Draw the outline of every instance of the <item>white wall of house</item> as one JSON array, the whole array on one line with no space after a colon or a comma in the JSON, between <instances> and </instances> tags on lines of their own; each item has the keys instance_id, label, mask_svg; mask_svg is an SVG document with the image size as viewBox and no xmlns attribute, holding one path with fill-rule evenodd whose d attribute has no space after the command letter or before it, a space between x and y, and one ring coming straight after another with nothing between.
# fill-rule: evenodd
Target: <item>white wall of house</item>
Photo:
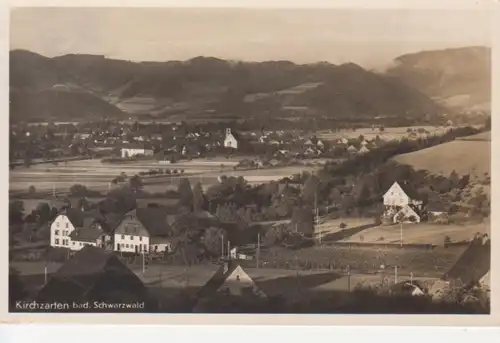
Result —
<instances>
[{"instance_id":1,"label":"white wall of house","mask_svg":"<svg viewBox=\"0 0 500 343\"><path fill-rule=\"evenodd\" d=\"M71 248L71 240L70 235L75 229L75 228L67 216L63 214L59 214L56 218L51 225L50 233L50 245L53 247L58 247Z\"/></svg>"},{"instance_id":2,"label":"white wall of house","mask_svg":"<svg viewBox=\"0 0 500 343\"><path fill-rule=\"evenodd\" d=\"M162 243L155 243L151 244L150 249L151 252L154 253L161 253L171 251L171 244L166 242Z\"/></svg>"},{"instance_id":3,"label":"white wall of house","mask_svg":"<svg viewBox=\"0 0 500 343\"><path fill-rule=\"evenodd\" d=\"M70 249L74 251L78 251L82 249L84 246L88 245L96 247L101 247L101 243L99 239L95 242L91 242L75 241L71 241L70 245Z\"/></svg>"},{"instance_id":4,"label":"white wall of house","mask_svg":"<svg viewBox=\"0 0 500 343\"><path fill-rule=\"evenodd\" d=\"M148 149L136 148L122 148L121 150L121 154L122 158L124 158L136 156L138 155L151 156L153 155L153 150Z\"/></svg>"},{"instance_id":5,"label":"white wall of house","mask_svg":"<svg viewBox=\"0 0 500 343\"><path fill-rule=\"evenodd\" d=\"M395 182L384 195L383 197L384 205L387 206L396 206L403 207L411 203L411 199L410 199L399 185L399 184Z\"/></svg>"},{"instance_id":6,"label":"white wall of house","mask_svg":"<svg viewBox=\"0 0 500 343\"><path fill-rule=\"evenodd\" d=\"M238 147L238 142L231 132L231 130L230 129L226 129L226 133L224 141L224 147L228 148L232 148L237 149Z\"/></svg>"},{"instance_id":7,"label":"white wall of house","mask_svg":"<svg viewBox=\"0 0 500 343\"><path fill-rule=\"evenodd\" d=\"M150 240L148 236L134 236L125 234L115 233L114 238L114 251L130 252L133 253L137 251L140 252L144 251L144 249L149 252L149 246ZM137 245L137 250L135 249Z\"/></svg>"}]
</instances>

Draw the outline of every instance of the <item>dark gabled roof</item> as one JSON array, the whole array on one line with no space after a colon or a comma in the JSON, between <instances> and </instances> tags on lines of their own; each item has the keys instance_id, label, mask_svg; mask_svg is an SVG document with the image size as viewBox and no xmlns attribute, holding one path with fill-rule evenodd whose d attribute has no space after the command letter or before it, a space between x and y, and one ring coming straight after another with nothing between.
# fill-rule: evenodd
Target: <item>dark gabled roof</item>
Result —
<instances>
[{"instance_id":1,"label":"dark gabled roof","mask_svg":"<svg viewBox=\"0 0 500 343\"><path fill-rule=\"evenodd\" d=\"M448 271L444 277L447 280L459 280L465 285L478 282L490 271L491 265L491 243L490 238L476 237L458 260L456 264Z\"/></svg>"},{"instance_id":2,"label":"dark gabled roof","mask_svg":"<svg viewBox=\"0 0 500 343\"><path fill-rule=\"evenodd\" d=\"M83 227L84 223L84 219L85 217L84 212L79 209L73 208L67 208L60 214L65 215L66 215L75 228L78 227Z\"/></svg>"},{"instance_id":3,"label":"dark gabled roof","mask_svg":"<svg viewBox=\"0 0 500 343\"><path fill-rule=\"evenodd\" d=\"M133 210L138 219L142 224L151 236L168 236L171 232L171 228L167 221L167 211L162 208L138 208Z\"/></svg>"},{"instance_id":4,"label":"dark gabled roof","mask_svg":"<svg viewBox=\"0 0 500 343\"><path fill-rule=\"evenodd\" d=\"M88 226L90 227L78 228L70 233L70 237L72 241L89 242L96 242L97 238L98 238L104 233L94 226Z\"/></svg>"},{"instance_id":5,"label":"dark gabled roof","mask_svg":"<svg viewBox=\"0 0 500 343\"><path fill-rule=\"evenodd\" d=\"M90 246L86 246L79 251L61 267L59 269L37 295L37 301L77 301L100 300L104 301L108 298L113 296L114 290L120 294L126 292L129 296L141 299L145 299L145 288L143 284L137 276L114 255L110 252Z\"/></svg>"},{"instance_id":6,"label":"dark gabled roof","mask_svg":"<svg viewBox=\"0 0 500 343\"><path fill-rule=\"evenodd\" d=\"M198 292L197 295L199 297L204 297L209 296L213 294L223 285L226 280L234 271L239 265L236 261L229 260L220 266L220 267L212 277L208 281Z\"/></svg>"},{"instance_id":7,"label":"dark gabled roof","mask_svg":"<svg viewBox=\"0 0 500 343\"><path fill-rule=\"evenodd\" d=\"M59 214L66 215L75 228L81 228L89 225L96 221L104 223L105 219L99 212L94 210L90 211L82 211L76 208L66 208Z\"/></svg>"},{"instance_id":8,"label":"dark gabled roof","mask_svg":"<svg viewBox=\"0 0 500 343\"><path fill-rule=\"evenodd\" d=\"M242 139L242 135L236 131L232 129L231 128L231 132L230 132L237 141L241 141Z\"/></svg>"},{"instance_id":9,"label":"dark gabled roof","mask_svg":"<svg viewBox=\"0 0 500 343\"><path fill-rule=\"evenodd\" d=\"M403 190L408 196L409 197L414 200L419 200L421 199L421 195L419 193L409 182L405 181L398 181L398 183Z\"/></svg>"}]
</instances>

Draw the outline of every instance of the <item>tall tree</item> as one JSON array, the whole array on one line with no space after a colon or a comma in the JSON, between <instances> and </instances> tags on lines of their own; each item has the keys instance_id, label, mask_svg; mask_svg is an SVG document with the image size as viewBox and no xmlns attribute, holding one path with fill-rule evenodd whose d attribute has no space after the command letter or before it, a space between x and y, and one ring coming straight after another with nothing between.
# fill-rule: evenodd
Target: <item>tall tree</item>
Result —
<instances>
[{"instance_id":1,"label":"tall tree","mask_svg":"<svg viewBox=\"0 0 500 343\"><path fill-rule=\"evenodd\" d=\"M304 185L304 187L302 191L302 197L305 202L313 206L315 205L314 202L317 195L317 193L319 189L319 180L315 175L311 175L306 181Z\"/></svg>"},{"instance_id":2,"label":"tall tree","mask_svg":"<svg viewBox=\"0 0 500 343\"><path fill-rule=\"evenodd\" d=\"M205 204L205 197L204 195L202 186L200 182L197 182L194 187L193 190L193 210L195 211L199 211L203 209Z\"/></svg>"},{"instance_id":3,"label":"tall tree","mask_svg":"<svg viewBox=\"0 0 500 343\"><path fill-rule=\"evenodd\" d=\"M314 229L314 217L312 207L306 206L297 209L293 212L291 222L291 231L295 231L296 228L298 232L305 234L303 235L307 236L312 236Z\"/></svg>"},{"instance_id":4,"label":"tall tree","mask_svg":"<svg viewBox=\"0 0 500 343\"><path fill-rule=\"evenodd\" d=\"M193 197L194 199L193 192L190 182L188 178L181 178L179 184L178 189L180 200L179 202L181 206L191 209L193 208Z\"/></svg>"},{"instance_id":5,"label":"tall tree","mask_svg":"<svg viewBox=\"0 0 500 343\"><path fill-rule=\"evenodd\" d=\"M207 251L213 256L222 256L222 249L223 245L226 246L227 242L227 234L225 230L219 228L213 227L209 227L205 232L203 239L203 243Z\"/></svg>"},{"instance_id":6,"label":"tall tree","mask_svg":"<svg viewBox=\"0 0 500 343\"><path fill-rule=\"evenodd\" d=\"M42 202L37 205L36 211L38 214L38 224L41 225L47 223L50 219L51 215L50 210L51 212L49 204L45 202Z\"/></svg>"}]
</instances>

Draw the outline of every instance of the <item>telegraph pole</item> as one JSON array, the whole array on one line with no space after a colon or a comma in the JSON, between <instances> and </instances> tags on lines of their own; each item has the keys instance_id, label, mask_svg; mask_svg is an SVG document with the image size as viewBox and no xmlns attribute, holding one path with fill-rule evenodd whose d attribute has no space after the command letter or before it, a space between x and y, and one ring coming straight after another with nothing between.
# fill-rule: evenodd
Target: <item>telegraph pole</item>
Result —
<instances>
[{"instance_id":1,"label":"telegraph pole","mask_svg":"<svg viewBox=\"0 0 500 343\"><path fill-rule=\"evenodd\" d=\"M230 251L230 242L228 239L227 246L227 256L229 260L231 258Z\"/></svg>"},{"instance_id":2,"label":"telegraph pole","mask_svg":"<svg viewBox=\"0 0 500 343\"><path fill-rule=\"evenodd\" d=\"M224 259L224 237L225 236L221 235L221 259Z\"/></svg>"},{"instance_id":3,"label":"telegraph pole","mask_svg":"<svg viewBox=\"0 0 500 343\"><path fill-rule=\"evenodd\" d=\"M256 265L257 269L259 268L260 256L260 232L258 232L257 242L257 246L256 261Z\"/></svg>"},{"instance_id":4,"label":"telegraph pole","mask_svg":"<svg viewBox=\"0 0 500 343\"><path fill-rule=\"evenodd\" d=\"M142 272L144 276L145 273L145 255L143 250L142 257Z\"/></svg>"},{"instance_id":5,"label":"telegraph pole","mask_svg":"<svg viewBox=\"0 0 500 343\"><path fill-rule=\"evenodd\" d=\"M397 272L398 266L397 265L393 268L395 268L395 284L397 284L398 280L398 276Z\"/></svg>"},{"instance_id":6,"label":"telegraph pole","mask_svg":"<svg viewBox=\"0 0 500 343\"><path fill-rule=\"evenodd\" d=\"M403 247L403 227L402 223L403 224L401 220L400 223L400 247Z\"/></svg>"},{"instance_id":7,"label":"telegraph pole","mask_svg":"<svg viewBox=\"0 0 500 343\"><path fill-rule=\"evenodd\" d=\"M351 289L351 276L350 267L349 265L347 266L348 272L348 290L350 293Z\"/></svg>"}]
</instances>

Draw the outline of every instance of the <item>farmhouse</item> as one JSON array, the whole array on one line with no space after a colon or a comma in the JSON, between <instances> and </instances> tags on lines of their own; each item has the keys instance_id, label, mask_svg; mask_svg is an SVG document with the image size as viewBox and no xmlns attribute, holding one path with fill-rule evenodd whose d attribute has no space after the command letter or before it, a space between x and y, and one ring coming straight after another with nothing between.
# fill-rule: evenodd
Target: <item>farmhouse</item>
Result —
<instances>
[{"instance_id":1,"label":"farmhouse","mask_svg":"<svg viewBox=\"0 0 500 343\"><path fill-rule=\"evenodd\" d=\"M149 149L139 145L138 146L130 145L126 147L122 147L121 152L121 157L123 158L127 158L137 156L153 156L154 152L152 149Z\"/></svg>"},{"instance_id":2,"label":"farmhouse","mask_svg":"<svg viewBox=\"0 0 500 343\"><path fill-rule=\"evenodd\" d=\"M67 248L74 250L79 250L86 245L91 245L103 247L105 242L109 241L110 237L104 231L98 214L94 212L84 212L74 208L67 208L60 213L54 220L50 226L50 246L54 247Z\"/></svg>"},{"instance_id":3,"label":"farmhouse","mask_svg":"<svg viewBox=\"0 0 500 343\"><path fill-rule=\"evenodd\" d=\"M169 250L171 246L168 239L170 235L170 227L167 221L167 214L165 210L161 208L136 208L126 214L114 232L114 250L121 252L138 253L161 252Z\"/></svg>"},{"instance_id":4,"label":"farmhouse","mask_svg":"<svg viewBox=\"0 0 500 343\"><path fill-rule=\"evenodd\" d=\"M420 222L423 202L420 199L418 192L405 182L400 183L395 182L383 196L383 203L385 207L384 216L394 223L401 222L410 222L415 223Z\"/></svg>"},{"instance_id":5,"label":"farmhouse","mask_svg":"<svg viewBox=\"0 0 500 343\"><path fill-rule=\"evenodd\" d=\"M393 184L383 196L383 202L386 207L403 207L410 204L417 205L422 205L423 202L420 199L418 192L406 182L402 182L401 184L396 181Z\"/></svg>"},{"instance_id":6,"label":"farmhouse","mask_svg":"<svg viewBox=\"0 0 500 343\"><path fill-rule=\"evenodd\" d=\"M233 132L232 132L230 128L226 128L226 132L224 142L224 147L228 148L237 149L238 149L239 140L239 136L237 133Z\"/></svg>"}]
</instances>

